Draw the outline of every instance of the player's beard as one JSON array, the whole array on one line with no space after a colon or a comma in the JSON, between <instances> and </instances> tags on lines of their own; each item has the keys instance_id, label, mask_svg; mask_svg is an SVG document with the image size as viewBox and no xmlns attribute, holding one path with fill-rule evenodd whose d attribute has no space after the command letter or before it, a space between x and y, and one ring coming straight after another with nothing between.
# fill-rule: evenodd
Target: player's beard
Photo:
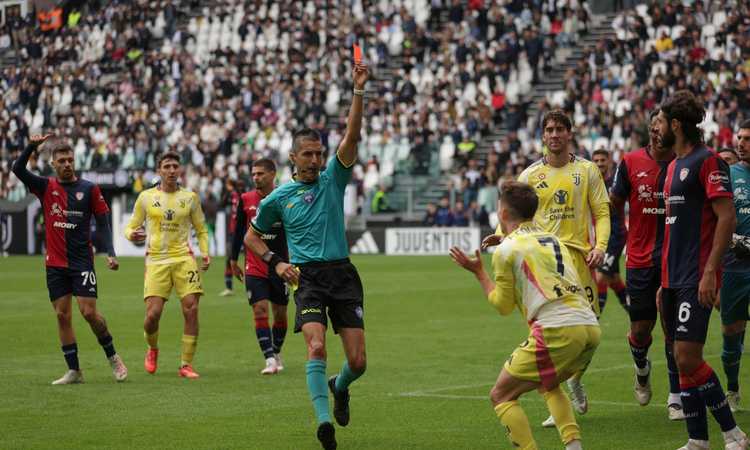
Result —
<instances>
[{"instance_id":1,"label":"player's beard","mask_svg":"<svg viewBox=\"0 0 750 450\"><path fill-rule=\"evenodd\" d=\"M666 150L668 149L672 149L676 142L676 137L674 133L671 128L667 128L666 132L661 135L661 145L662 149Z\"/></svg>"}]
</instances>

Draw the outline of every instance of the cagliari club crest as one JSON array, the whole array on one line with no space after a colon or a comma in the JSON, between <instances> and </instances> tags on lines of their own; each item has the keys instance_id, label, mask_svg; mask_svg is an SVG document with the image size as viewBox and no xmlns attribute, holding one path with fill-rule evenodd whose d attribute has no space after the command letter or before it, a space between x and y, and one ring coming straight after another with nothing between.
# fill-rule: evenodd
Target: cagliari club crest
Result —
<instances>
[{"instance_id":1,"label":"cagliari club crest","mask_svg":"<svg viewBox=\"0 0 750 450\"><path fill-rule=\"evenodd\" d=\"M679 177L680 181L684 181L687 177L689 173L689 169L687 168L682 168L680 172Z\"/></svg>"}]
</instances>

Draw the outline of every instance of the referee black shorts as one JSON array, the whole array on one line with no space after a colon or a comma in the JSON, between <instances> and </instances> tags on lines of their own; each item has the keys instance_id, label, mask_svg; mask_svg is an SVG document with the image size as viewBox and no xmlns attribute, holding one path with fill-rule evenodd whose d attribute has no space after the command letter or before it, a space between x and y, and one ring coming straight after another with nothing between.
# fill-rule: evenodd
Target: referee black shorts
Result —
<instances>
[{"instance_id":1,"label":"referee black shorts","mask_svg":"<svg viewBox=\"0 0 750 450\"><path fill-rule=\"evenodd\" d=\"M363 287L356 268L346 259L327 262L317 262L302 264L298 266L300 270L299 285L294 295L296 304L295 333L300 332L304 324L311 322L320 323L327 326L327 319L330 318L335 334L342 328L357 328L364 329L363 312Z\"/></svg>"}]
</instances>

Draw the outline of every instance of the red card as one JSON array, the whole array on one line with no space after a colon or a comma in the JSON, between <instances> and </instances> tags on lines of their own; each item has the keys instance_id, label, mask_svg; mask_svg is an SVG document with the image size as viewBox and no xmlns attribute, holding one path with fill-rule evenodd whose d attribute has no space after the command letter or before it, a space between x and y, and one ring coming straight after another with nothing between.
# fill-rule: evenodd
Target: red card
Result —
<instances>
[{"instance_id":1,"label":"red card","mask_svg":"<svg viewBox=\"0 0 750 450\"><path fill-rule=\"evenodd\" d=\"M361 47L357 44L355 43L353 46L353 55L354 63L357 64L361 64L362 62L362 51Z\"/></svg>"}]
</instances>

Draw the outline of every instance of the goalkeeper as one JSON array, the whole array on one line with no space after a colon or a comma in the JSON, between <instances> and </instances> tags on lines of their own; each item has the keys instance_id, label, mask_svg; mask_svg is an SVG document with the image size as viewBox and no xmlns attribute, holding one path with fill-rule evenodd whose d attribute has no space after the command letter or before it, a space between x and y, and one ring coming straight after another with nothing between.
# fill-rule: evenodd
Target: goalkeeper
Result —
<instances>
[{"instance_id":1,"label":"goalkeeper","mask_svg":"<svg viewBox=\"0 0 750 450\"><path fill-rule=\"evenodd\" d=\"M493 254L494 278L490 278L484 270L478 249L475 258L469 258L457 247L451 248L451 256L456 263L476 276L491 304L503 315L509 315L517 306L529 325L530 331L527 340L518 347L506 362L490 394L492 405L514 446L524 450L533 450L538 448L532 436L528 419L517 399L525 393L537 389L542 393L567 450L581 449L580 429L575 419L570 401L558 384L588 365L600 341L601 334L597 319L588 302L569 251L556 236L539 228L533 221L539 202L536 192L530 185L510 180L501 186L499 216L502 231L506 237Z\"/></svg>"},{"instance_id":2,"label":"goalkeeper","mask_svg":"<svg viewBox=\"0 0 750 450\"><path fill-rule=\"evenodd\" d=\"M740 396L739 391L739 372L748 311L750 300L750 119L741 124L737 137L737 151L740 161L730 167L731 180L737 219L737 224L730 248L725 258L720 295L720 304L723 340L722 361L727 380L727 399L732 413L739 409Z\"/></svg>"}]
</instances>

